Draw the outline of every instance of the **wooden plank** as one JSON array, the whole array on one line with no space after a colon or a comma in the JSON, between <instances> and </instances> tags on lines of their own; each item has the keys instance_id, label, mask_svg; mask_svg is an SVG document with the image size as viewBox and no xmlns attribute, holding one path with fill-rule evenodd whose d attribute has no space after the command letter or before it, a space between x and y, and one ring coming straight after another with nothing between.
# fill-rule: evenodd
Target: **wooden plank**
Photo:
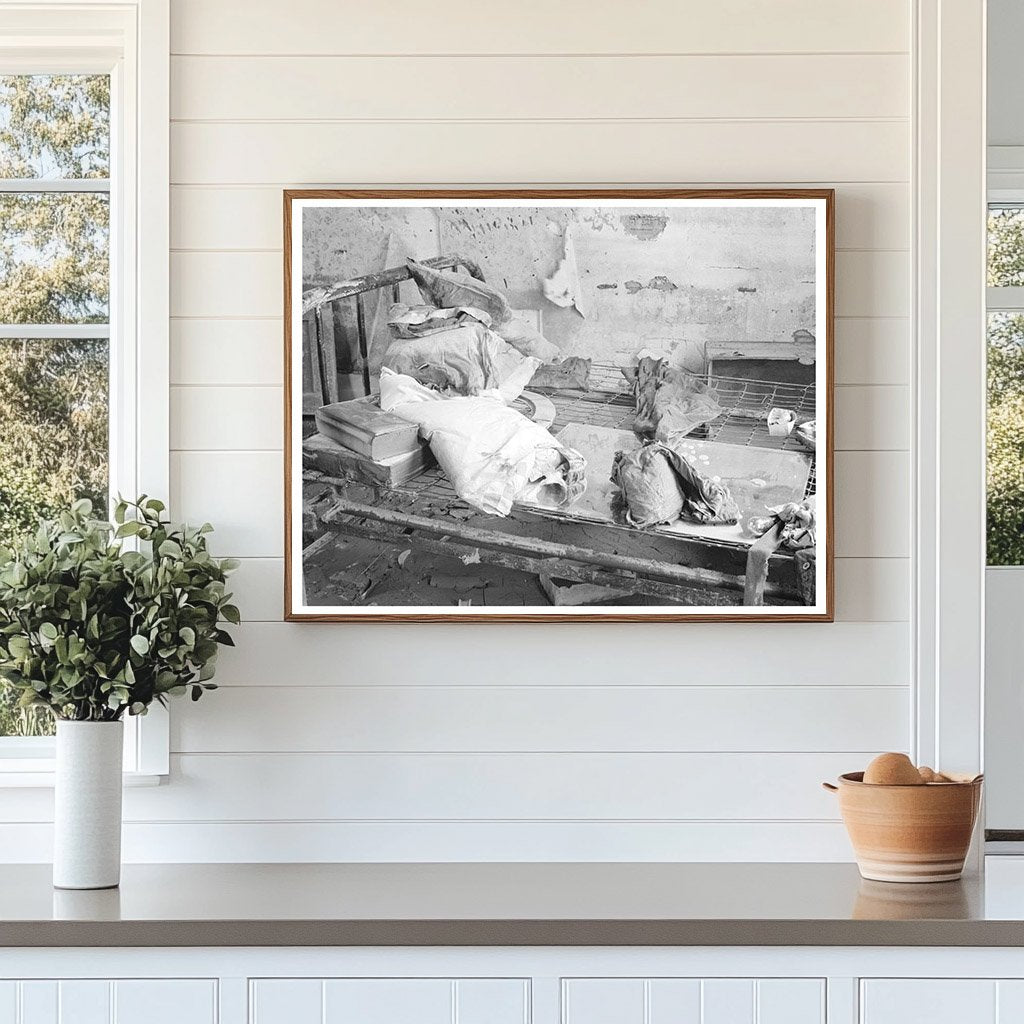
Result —
<instances>
[{"instance_id":1,"label":"wooden plank","mask_svg":"<svg viewBox=\"0 0 1024 1024\"><path fill-rule=\"evenodd\" d=\"M172 450L281 450L283 446L281 391L279 387L218 386L198 387L182 387L172 386L170 390L170 414L171 446Z\"/></svg>"},{"instance_id":2,"label":"wooden plank","mask_svg":"<svg viewBox=\"0 0 1024 1024\"><path fill-rule=\"evenodd\" d=\"M281 452L172 452L170 469L171 491L171 512L176 518L193 523L212 522L216 528L210 539L211 550L222 556L234 553L251 556L281 556L283 552L283 457Z\"/></svg>"},{"instance_id":3,"label":"wooden plank","mask_svg":"<svg viewBox=\"0 0 1024 1024\"><path fill-rule=\"evenodd\" d=\"M128 863L242 863L257 850L263 862L377 862L389 860L473 863L484 860L661 861L696 861L743 862L773 860L800 862L848 862L850 855L849 840L841 822L724 822L605 822L500 822L490 821L446 822L284 821L243 822L147 821L124 825L124 854ZM0 824L0 863L45 862L52 854L52 823L23 821L18 824Z\"/></svg>"},{"instance_id":4,"label":"wooden plank","mask_svg":"<svg viewBox=\"0 0 1024 1024\"><path fill-rule=\"evenodd\" d=\"M906 117L909 109L910 58L906 54L858 54L842 55L577 56L554 59L541 56L381 57L268 56L245 59L223 56L171 58L171 115L173 120L290 120L301 110L303 118L329 120L539 119L592 117L595 111L608 118L779 118Z\"/></svg>"},{"instance_id":5,"label":"wooden plank","mask_svg":"<svg viewBox=\"0 0 1024 1024\"><path fill-rule=\"evenodd\" d=\"M641 753L652 750L675 752L839 752L854 749L899 749L905 744L909 719L908 688L892 686L734 686L723 680L667 686L624 685L562 686L551 680L541 686L435 686L358 684L343 686L308 686L298 679L281 680L292 710L286 717L277 713L282 694L268 687L225 685L207 700L179 704L172 718L171 750L176 753L201 752L454 752L549 751Z\"/></svg>"},{"instance_id":6,"label":"wooden plank","mask_svg":"<svg viewBox=\"0 0 1024 1024\"><path fill-rule=\"evenodd\" d=\"M836 449L850 451L907 451L910 447L911 419L911 401L910 388L903 386L874 387L842 386L835 390Z\"/></svg>"},{"instance_id":7,"label":"wooden plank","mask_svg":"<svg viewBox=\"0 0 1024 1024\"><path fill-rule=\"evenodd\" d=\"M324 403L339 401L338 364L335 331L335 308L333 303L326 303L316 311L314 322L316 326L316 341L322 375L322 399Z\"/></svg>"},{"instance_id":8,"label":"wooden plank","mask_svg":"<svg viewBox=\"0 0 1024 1024\"><path fill-rule=\"evenodd\" d=\"M171 125L171 181L175 184L267 184L286 181L296 187L334 182L422 185L429 183L619 184L623 182L748 184L752 181L906 182L909 178L910 137L906 121L838 121L628 122L593 120L568 122L307 123L234 123L180 122Z\"/></svg>"},{"instance_id":9,"label":"wooden plank","mask_svg":"<svg viewBox=\"0 0 1024 1024\"><path fill-rule=\"evenodd\" d=\"M836 315L842 317L866 316L879 317L908 317L910 312L910 253L906 251L851 251L836 252Z\"/></svg>"},{"instance_id":10,"label":"wooden plank","mask_svg":"<svg viewBox=\"0 0 1024 1024\"><path fill-rule=\"evenodd\" d=\"M171 190L171 243L173 249L269 249L281 251L281 190L287 183L273 186L174 185ZM899 183L846 183L836 190L836 244L839 249L907 249L909 245L910 203L908 185ZM759 183L767 188L805 187L812 188L833 187L833 181L796 183L775 181Z\"/></svg>"},{"instance_id":11,"label":"wooden plank","mask_svg":"<svg viewBox=\"0 0 1024 1024\"><path fill-rule=\"evenodd\" d=\"M906 558L910 555L910 517L911 501L909 452L842 452L835 456L835 555Z\"/></svg>"},{"instance_id":12,"label":"wooden plank","mask_svg":"<svg viewBox=\"0 0 1024 1024\"><path fill-rule=\"evenodd\" d=\"M525 554L503 549L514 548L519 542L519 538L507 535L498 540L503 550L481 548L473 543L450 538L452 528L444 523L445 538L433 538L398 527L388 527L363 521L344 521L333 527L340 535L372 540L382 546L440 555L461 560L471 558L477 563L509 569L533 575L594 585L652 598L657 603L697 606L736 606L743 603L739 583L733 578L724 576L717 587L709 587L704 577L710 573L695 571L697 579L690 583L668 583L635 576L629 571L603 568L590 562L551 555ZM770 591L779 604L798 604L795 595L781 593L776 589ZM601 552L592 552L594 557L603 557ZM526 539L531 546L538 542Z\"/></svg>"},{"instance_id":13,"label":"wooden plank","mask_svg":"<svg viewBox=\"0 0 1024 1024\"><path fill-rule=\"evenodd\" d=\"M246 821L275 820L394 820L419 821L489 819L729 820L838 819L834 797L809 780L829 779L871 758L858 753L644 753L360 754L282 753L269 760L262 754L181 754L170 758L176 785L125 791L125 820ZM695 784L700 779L715 779L715 786Z\"/></svg>"},{"instance_id":14,"label":"wooden plank","mask_svg":"<svg viewBox=\"0 0 1024 1024\"><path fill-rule=\"evenodd\" d=\"M485 18L474 0L455 0L446 7L444 19L414 0L393 0L385 10L375 6L339 6L329 0L296 0L284 7L276 0L251 0L245 19L239 19L235 0L176 0L171 21L172 53L255 54L475 54L683 53L906 52L910 46L911 5L891 0L848 0L823 6L819 0L788 0L785 17L761 0L722 0L714 5L682 6L672 0L654 0L639 7L618 2L582 7L578 4L553 5L545 0L526 0L509 8L489 7Z\"/></svg>"},{"instance_id":15,"label":"wooden plank","mask_svg":"<svg viewBox=\"0 0 1024 1024\"><path fill-rule=\"evenodd\" d=\"M836 583L836 617L839 622L904 622L910 618L910 563L908 559L892 558L838 558L835 563ZM230 582L245 621L250 622L280 622L283 614L283 558L245 558Z\"/></svg>"},{"instance_id":16,"label":"wooden plank","mask_svg":"<svg viewBox=\"0 0 1024 1024\"><path fill-rule=\"evenodd\" d=\"M283 381L282 360L283 328L279 320L188 320L172 319L170 327L170 385L250 385L254 386L281 385Z\"/></svg>"},{"instance_id":17,"label":"wooden plank","mask_svg":"<svg viewBox=\"0 0 1024 1024\"><path fill-rule=\"evenodd\" d=\"M543 680L556 679L562 685L677 685L686 680L721 679L739 685L833 686L872 685L905 687L910 676L910 631L907 623L837 623L821 629L802 623L688 623L684 626L581 624L572 626L573 644L567 644L564 631L542 624L517 626L514 630L500 624L474 624L471 628L425 625L415 628L415 652L409 647L410 628L402 624L351 625L329 628L300 623L248 622L233 630L238 647L221 651L216 680L223 684L282 686L286 681L343 686L364 681L382 686L394 681L423 686L466 684L485 686L521 684L535 666L543 666ZM685 632L686 672L681 672L678 645L654 640ZM459 658L451 660L452 635L459 634ZM637 670L637 644L645 640L642 670ZM302 651L301 675L296 674L294 651ZM585 647L588 657L580 658L577 644Z\"/></svg>"},{"instance_id":18,"label":"wooden plank","mask_svg":"<svg viewBox=\"0 0 1024 1024\"><path fill-rule=\"evenodd\" d=\"M840 385L908 385L911 379L911 356L912 346L910 322L907 318L858 317L837 319L835 326L835 382Z\"/></svg>"},{"instance_id":19,"label":"wooden plank","mask_svg":"<svg viewBox=\"0 0 1024 1024\"><path fill-rule=\"evenodd\" d=\"M708 570L698 570L665 562L622 556L614 553L507 533L498 529L485 529L459 524L447 519L431 519L417 515L384 508L378 508L340 497L322 517L325 526L345 532L348 527L348 517L367 518L402 530L413 529L432 535L451 537L470 547L517 551L541 559L561 559L594 564L628 573L636 572L684 585L737 585L735 581Z\"/></svg>"}]
</instances>

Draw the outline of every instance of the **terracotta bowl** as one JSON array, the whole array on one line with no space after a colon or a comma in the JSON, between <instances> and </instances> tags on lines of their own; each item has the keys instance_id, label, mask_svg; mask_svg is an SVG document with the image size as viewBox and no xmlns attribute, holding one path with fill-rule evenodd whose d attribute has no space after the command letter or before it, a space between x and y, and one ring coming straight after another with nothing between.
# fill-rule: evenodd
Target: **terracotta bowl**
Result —
<instances>
[{"instance_id":1,"label":"terracotta bowl","mask_svg":"<svg viewBox=\"0 0 1024 1024\"><path fill-rule=\"evenodd\" d=\"M965 777L964 781L918 785L876 785L863 783L863 772L841 774L838 786L823 784L825 788L838 793L841 814L852 843L860 872L864 878L878 881L921 883L957 880L961 875L979 810L983 777Z\"/></svg>"}]
</instances>

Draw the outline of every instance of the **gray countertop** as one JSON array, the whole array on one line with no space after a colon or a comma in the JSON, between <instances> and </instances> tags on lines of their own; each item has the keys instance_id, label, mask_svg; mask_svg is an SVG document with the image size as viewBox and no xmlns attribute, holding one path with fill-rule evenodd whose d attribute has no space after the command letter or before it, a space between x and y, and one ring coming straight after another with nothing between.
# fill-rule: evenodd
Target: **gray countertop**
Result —
<instances>
[{"instance_id":1,"label":"gray countertop","mask_svg":"<svg viewBox=\"0 0 1024 1024\"><path fill-rule=\"evenodd\" d=\"M120 889L95 892L54 891L48 865L7 865L0 872L0 946L591 945L955 945L1024 946L1024 901L1015 895L995 909L979 876L952 883L901 885L863 881L852 864L750 864L457 863L451 864L275 864L126 865ZM1024 887L1024 865L1003 887L1017 895Z\"/></svg>"}]
</instances>

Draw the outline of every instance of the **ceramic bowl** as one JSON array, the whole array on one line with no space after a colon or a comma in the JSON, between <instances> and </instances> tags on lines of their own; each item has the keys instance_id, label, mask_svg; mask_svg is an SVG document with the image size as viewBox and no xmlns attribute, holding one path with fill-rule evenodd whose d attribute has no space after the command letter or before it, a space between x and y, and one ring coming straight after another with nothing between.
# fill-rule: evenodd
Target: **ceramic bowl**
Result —
<instances>
[{"instance_id":1,"label":"ceramic bowl","mask_svg":"<svg viewBox=\"0 0 1024 1024\"><path fill-rule=\"evenodd\" d=\"M961 876L980 806L982 777L965 777L963 781L912 785L876 785L863 783L863 772L841 774L838 786L826 783L824 787L838 794L841 815L853 846L860 873L864 878L877 881L923 883L956 880Z\"/></svg>"}]
</instances>

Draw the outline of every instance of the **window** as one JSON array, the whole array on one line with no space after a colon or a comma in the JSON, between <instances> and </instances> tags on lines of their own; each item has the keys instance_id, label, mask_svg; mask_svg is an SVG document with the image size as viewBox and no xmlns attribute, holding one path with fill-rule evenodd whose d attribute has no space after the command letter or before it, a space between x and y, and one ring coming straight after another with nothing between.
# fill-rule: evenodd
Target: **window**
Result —
<instances>
[{"instance_id":1,"label":"window","mask_svg":"<svg viewBox=\"0 0 1024 1024\"><path fill-rule=\"evenodd\" d=\"M101 514L108 505L108 445L110 174L110 75L0 75L0 271L0 543L12 542L41 516L49 516L78 497L89 497ZM53 721L47 713L19 709L10 690L0 685L0 736L50 735Z\"/></svg>"},{"instance_id":2,"label":"window","mask_svg":"<svg viewBox=\"0 0 1024 1024\"><path fill-rule=\"evenodd\" d=\"M987 561L990 566L1024 566L1024 203L990 205L988 221L988 400L987 477Z\"/></svg>"},{"instance_id":3,"label":"window","mask_svg":"<svg viewBox=\"0 0 1024 1024\"><path fill-rule=\"evenodd\" d=\"M0 543L72 498L86 495L104 512L112 494L168 496L168 411L168 0L125 0L117 5L91 0L26 0L0 9ZM46 784L52 771L52 727L47 715L29 716L18 709L0 683L0 784ZM143 774L167 773L167 717L158 710L143 718L128 720L125 770Z\"/></svg>"}]
</instances>

